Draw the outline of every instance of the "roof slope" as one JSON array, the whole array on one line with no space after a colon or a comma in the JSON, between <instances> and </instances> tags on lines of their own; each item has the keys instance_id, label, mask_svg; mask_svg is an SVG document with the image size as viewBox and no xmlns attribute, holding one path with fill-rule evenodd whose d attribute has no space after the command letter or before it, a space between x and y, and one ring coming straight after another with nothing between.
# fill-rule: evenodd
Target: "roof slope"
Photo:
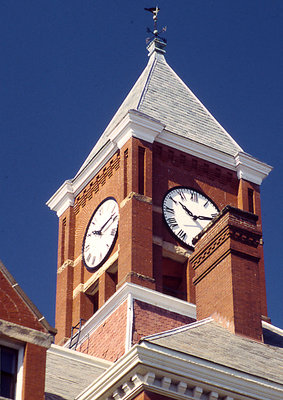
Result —
<instances>
[{"instance_id":1,"label":"roof slope","mask_svg":"<svg viewBox=\"0 0 283 400\"><path fill-rule=\"evenodd\" d=\"M173 350L194 356L200 358L253 375L264 378L277 383L283 384L283 349L254 341L234 334L233 334L210 319L205 320L159 334L146 337L141 340L147 342Z\"/></svg>"},{"instance_id":2,"label":"roof slope","mask_svg":"<svg viewBox=\"0 0 283 400\"><path fill-rule=\"evenodd\" d=\"M69 400L73 399L95 379L103 373L112 363L107 361L78 352L61 347L53 344L47 352L46 370L45 391L45 400Z\"/></svg>"},{"instance_id":3,"label":"roof slope","mask_svg":"<svg viewBox=\"0 0 283 400\"><path fill-rule=\"evenodd\" d=\"M139 111L165 124L165 129L177 135L197 142L218 150L233 156L242 149L215 119L171 68L167 63L164 56L155 48L150 57L146 67L107 127L80 170L81 171L102 147L107 143L109 134L117 125L130 109Z\"/></svg>"}]
</instances>

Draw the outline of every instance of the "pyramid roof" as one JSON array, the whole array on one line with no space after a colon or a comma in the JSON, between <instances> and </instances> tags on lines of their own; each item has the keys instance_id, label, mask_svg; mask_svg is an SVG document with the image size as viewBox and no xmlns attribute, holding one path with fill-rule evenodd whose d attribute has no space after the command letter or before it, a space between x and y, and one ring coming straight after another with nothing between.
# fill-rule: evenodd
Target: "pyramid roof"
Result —
<instances>
[{"instance_id":1,"label":"pyramid roof","mask_svg":"<svg viewBox=\"0 0 283 400\"><path fill-rule=\"evenodd\" d=\"M135 110L159 121L165 125L165 130L222 152L233 156L243 150L217 121L167 63L162 50L158 47L164 43L153 41L149 47L150 55L148 63L144 70L121 105L87 158L80 170L81 171L89 162L103 147L108 142L110 133L120 122L129 110Z\"/></svg>"}]
</instances>

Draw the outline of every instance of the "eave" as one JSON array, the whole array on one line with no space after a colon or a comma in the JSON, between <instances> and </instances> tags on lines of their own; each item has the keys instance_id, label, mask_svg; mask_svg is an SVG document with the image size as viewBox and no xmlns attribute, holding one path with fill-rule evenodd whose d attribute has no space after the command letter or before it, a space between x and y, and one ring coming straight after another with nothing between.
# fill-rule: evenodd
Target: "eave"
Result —
<instances>
[{"instance_id":1,"label":"eave","mask_svg":"<svg viewBox=\"0 0 283 400\"><path fill-rule=\"evenodd\" d=\"M237 153L233 156L210 147L173 133L166 130L166 126L159 121L135 110L129 110L116 127L108 134L108 140L104 146L76 176L71 180L67 180L46 203L51 210L56 211L59 217L68 207L73 206L75 198L81 191L111 158L132 136L150 143L157 142L166 145L207 161L236 172L239 179L243 179L259 185L261 184L263 179L270 173L272 167L241 151Z\"/></svg>"}]
</instances>

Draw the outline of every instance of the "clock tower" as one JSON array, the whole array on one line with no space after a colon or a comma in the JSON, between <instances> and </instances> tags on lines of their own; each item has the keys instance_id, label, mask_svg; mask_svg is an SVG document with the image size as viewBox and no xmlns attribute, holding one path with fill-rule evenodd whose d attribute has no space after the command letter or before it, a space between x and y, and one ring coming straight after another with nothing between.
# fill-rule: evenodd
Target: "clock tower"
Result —
<instances>
[{"instance_id":1,"label":"clock tower","mask_svg":"<svg viewBox=\"0 0 283 400\"><path fill-rule=\"evenodd\" d=\"M227 289L234 305L235 263L243 266L242 260L254 260L246 268L240 269L239 282L247 276L254 289L252 298L246 295L250 285L239 285L237 309L256 306L258 326L262 318L267 320L263 253L261 235L260 183L271 172L271 167L247 154L222 127L169 66L165 58L165 42L157 37L148 45L149 58L148 64L74 178L64 183L46 204L59 216L58 260L56 311L57 344L72 346L71 333L73 326L79 328L75 346L78 350L114 361L143 336L159 332L191 322L198 318L198 303L202 319L214 313L232 321L229 326L234 326L235 310L227 315L225 307L219 309L213 293L220 297ZM229 266L224 275L217 267L232 249L228 246L225 253L222 248L214 252L214 256L208 260L206 246L210 239L215 242L214 248L219 249L217 238L224 225L234 228L235 250L239 258L231 257ZM244 242L249 232L257 238L252 244ZM242 333L260 341L258 329L256 333ZM207 263L202 274L198 268L203 259ZM195 248L194 236L202 235ZM229 211L221 211L229 206ZM242 242L238 240L240 231Z\"/></svg>"}]
</instances>

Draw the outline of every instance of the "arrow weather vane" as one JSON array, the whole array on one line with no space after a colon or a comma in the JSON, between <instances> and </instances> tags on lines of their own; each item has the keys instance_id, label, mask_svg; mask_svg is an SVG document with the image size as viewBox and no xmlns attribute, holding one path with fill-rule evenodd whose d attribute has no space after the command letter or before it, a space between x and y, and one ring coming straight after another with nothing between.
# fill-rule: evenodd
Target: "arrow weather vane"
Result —
<instances>
[{"instance_id":1,"label":"arrow weather vane","mask_svg":"<svg viewBox=\"0 0 283 400\"><path fill-rule=\"evenodd\" d=\"M143 8L147 11L151 12L153 15L154 26L153 31L148 28L147 27L147 32L152 34L155 38L159 38L160 39L166 43L167 42L165 38L159 37L160 33L164 32L168 29L167 28L166 26L162 28L163 29L159 32L157 28L158 11L159 13L160 9L157 5L156 7L148 8ZM152 39L147 37L146 42L148 42Z\"/></svg>"}]
</instances>

